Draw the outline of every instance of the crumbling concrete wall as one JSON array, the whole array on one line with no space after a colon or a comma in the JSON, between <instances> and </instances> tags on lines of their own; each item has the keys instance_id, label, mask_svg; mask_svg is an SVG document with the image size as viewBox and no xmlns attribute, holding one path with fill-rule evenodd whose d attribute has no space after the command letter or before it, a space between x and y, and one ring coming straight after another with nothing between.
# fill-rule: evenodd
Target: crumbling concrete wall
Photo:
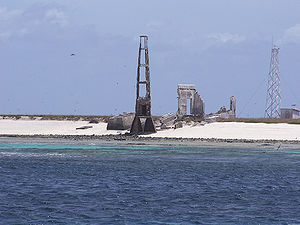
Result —
<instances>
[{"instance_id":1,"label":"crumbling concrete wall","mask_svg":"<svg viewBox=\"0 0 300 225\"><path fill-rule=\"evenodd\" d=\"M107 130L125 130L130 129L131 126L135 115L134 113L124 113L124 114L116 116L109 118L107 126Z\"/></svg>"},{"instance_id":2,"label":"crumbling concrete wall","mask_svg":"<svg viewBox=\"0 0 300 225\"><path fill-rule=\"evenodd\" d=\"M199 94L197 92L194 94L193 103L193 104L191 108L191 114L197 117L204 118L204 110L205 112L204 106L204 102L201 98Z\"/></svg>"},{"instance_id":3,"label":"crumbling concrete wall","mask_svg":"<svg viewBox=\"0 0 300 225\"><path fill-rule=\"evenodd\" d=\"M235 96L231 96L230 101L230 110L234 115L235 117L236 111L236 100Z\"/></svg>"},{"instance_id":4,"label":"crumbling concrete wall","mask_svg":"<svg viewBox=\"0 0 300 225\"><path fill-rule=\"evenodd\" d=\"M185 115L187 115L187 107L188 107L192 108L192 104L195 92L196 92L195 86L191 84L178 84L178 90L177 88L178 98L178 107L177 116L181 117ZM189 106L187 106L187 99L191 99L191 105Z\"/></svg>"},{"instance_id":5,"label":"crumbling concrete wall","mask_svg":"<svg viewBox=\"0 0 300 225\"><path fill-rule=\"evenodd\" d=\"M191 84L178 84L178 90L177 88L178 98L178 108L177 115L179 118L187 115L187 107L191 108L190 109L190 115L203 118L204 116L204 102L199 95L196 90L195 85ZM187 104L187 100L191 99L189 107Z\"/></svg>"},{"instance_id":6,"label":"crumbling concrete wall","mask_svg":"<svg viewBox=\"0 0 300 225\"><path fill-rule=\"evenodd\" d=\"M233 95L230 99L230 108L228 111L225 106L222 106L219 111L218 111L216 115L220 118L231 119L236 118L236 99Z\"/></svg>"}]
</instances>

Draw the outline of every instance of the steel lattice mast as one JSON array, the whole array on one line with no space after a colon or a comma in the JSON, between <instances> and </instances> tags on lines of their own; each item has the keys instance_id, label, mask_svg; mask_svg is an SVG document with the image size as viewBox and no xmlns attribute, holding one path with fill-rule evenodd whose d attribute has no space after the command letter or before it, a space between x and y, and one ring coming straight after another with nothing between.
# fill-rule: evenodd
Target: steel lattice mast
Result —
<instances>
[{"instance_id":1,"label":"steel lattice mast","mask_svg":"<svg viewBox=\"0 0 300 225\"><path fill-rule=\"evenodd\" d=\"M265 119L266 118L279 118L280 116L280 106L281 102L280 87L280 81L279 60L278 56L279 52L279 48L278 47L274 45L272 49L270 65L270 68L268 76L267 99L266 97Z\"/></svg>"}]
</instances>

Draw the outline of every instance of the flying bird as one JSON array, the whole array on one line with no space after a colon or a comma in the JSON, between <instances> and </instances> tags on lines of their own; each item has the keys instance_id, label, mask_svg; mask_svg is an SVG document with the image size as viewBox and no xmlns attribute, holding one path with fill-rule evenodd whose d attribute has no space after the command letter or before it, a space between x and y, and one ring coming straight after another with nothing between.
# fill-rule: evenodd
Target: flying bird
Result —
<instances>
[{"instance_id":1,"label":"flying bird","mask_svg":"<svg viewBox=\"0 0 300 225\"><path fill-rule=\"evenodd\" d=\"M72 52L71 56L75 56L74 52L73 54Z\"/></svg>"}]
</instances>

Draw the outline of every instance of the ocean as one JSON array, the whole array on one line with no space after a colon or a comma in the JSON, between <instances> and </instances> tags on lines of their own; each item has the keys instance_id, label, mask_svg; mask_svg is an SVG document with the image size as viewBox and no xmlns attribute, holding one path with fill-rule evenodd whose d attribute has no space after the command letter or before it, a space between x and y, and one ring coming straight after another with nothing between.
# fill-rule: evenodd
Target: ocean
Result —
<instances>
[{"instance_id":1,"label":"ocean","mask_svg":"<svg viewBox=\"0 0 300 225\"><path fill-rule=\"evenodd\" d=\"M246 146L198 145L179 146L175 143L164 145L137 145L133 143L99 143L88 142L84 143L47 141L16 139L0 139L0 224L165 224L300 224L300 147L288 149L283 148Z\"/></svg>"}]
</instances>

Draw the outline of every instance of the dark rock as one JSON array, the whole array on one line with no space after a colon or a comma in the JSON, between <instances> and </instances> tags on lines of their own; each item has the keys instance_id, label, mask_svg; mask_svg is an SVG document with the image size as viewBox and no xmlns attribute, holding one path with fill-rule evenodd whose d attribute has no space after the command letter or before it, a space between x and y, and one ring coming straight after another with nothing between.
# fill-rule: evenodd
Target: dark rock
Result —
<instances>
[{"instance_id":1,"label":"dark rock","mask_svg":"<svg viewBox=\"0 0 300 225\"><path fill-rule=\"evenodd\" d=\"M88 129L94 127L92 126L84 126L76 128L76 130L83 130Z\"/></svg>"},{"instance_id":2,"label":"dark rock","mask_svg":"<svg viewBox=\"0 0 300 225\"><path fill-rule=\"evenodd\" d=\"M100 123L99 122L98 120L94 119L93 119L89 121L89 123L96 124Z\"/></svg>"}]
</instances>

